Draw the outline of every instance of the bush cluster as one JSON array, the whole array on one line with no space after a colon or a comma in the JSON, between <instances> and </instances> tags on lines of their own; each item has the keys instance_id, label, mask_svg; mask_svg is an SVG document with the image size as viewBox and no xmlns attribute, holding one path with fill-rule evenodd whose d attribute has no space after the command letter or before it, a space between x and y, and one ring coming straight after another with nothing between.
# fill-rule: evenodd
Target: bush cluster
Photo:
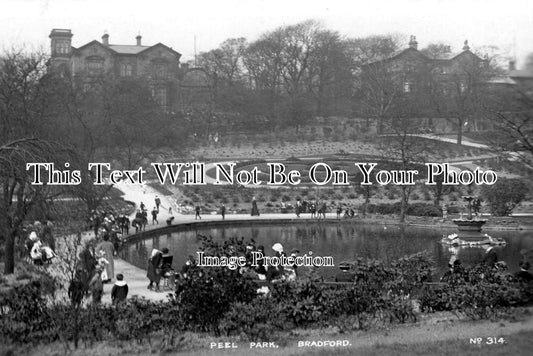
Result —
<instances>
[{"instance_id":1,"label":"bush cluster","mask_svg":"<svg viewBox=\"0 0 533 356\"><path fill-rule=\"evenodd\" d=\"M176 293L166 302L152 302L141 299L130 299L127 304L115 306L102 305L81 307L67 303L46 302L38 282L24 285L0 301L0 342L23 343L53 342L58 340L67 343L90 342L111 339L120 340L149 341L155 335L163 336L172 347L175 334L187 331L219 333L244 339L267 341L276 338L277 332L296 328L336 326L345 330L366 329L376 324L401 323L417 320L417 304L425 312L445 310L459 311L474 319L491 317L498 308L528 304L532 300L531 286L519 283L507 272L482 265L477 265L451 275L445 283L430 284L434 270L432 261L427 253L418 253L387 264L380 260L360 258L352 262L351 270L356 282L345 284L323 283L315 270L301 272L297 280L269 284L270 292L265 296L257 294L257 283L226 267L201 268L194 266L188 269L186 278L180 281ZM209 237L200 236L201 248L208 256L243 256L249 243L242 238L232 238L220 243Z\"/></svg>"}]
</instances>

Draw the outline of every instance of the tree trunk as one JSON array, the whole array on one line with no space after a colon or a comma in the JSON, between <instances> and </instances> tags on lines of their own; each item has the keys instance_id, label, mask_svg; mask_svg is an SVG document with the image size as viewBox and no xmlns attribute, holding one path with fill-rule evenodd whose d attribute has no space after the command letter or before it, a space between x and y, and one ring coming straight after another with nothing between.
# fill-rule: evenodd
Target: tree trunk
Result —
<instances>
[{"instance_id":1,"label":"tree trunk","mask_svg":"<svg viewBox=\"0 0 533 356\"><path fill-rule=\"evenodd\" d=\"M401 189L401 198L402 196L401 202L401 206L399 222L402 223L404 223L407 209L408 199L407 192L407 188L406 186L402 186Z\"/></svg>"},{"instance_id":2,"label":"tree trunk","mask_svg":"<svg viewBox=\"0 0 533 356\"><path fill-rule=\"evenodd\" d=\"M14 251L15 235L16 235L12 229L8 227L2 229L6 232L4 233L5 239L5 259L4 274L6 275L14 273L14 265L15 267L14 258Z\"/></svg>"},{"instance_id":3,"label":"tree trunk","mask_svg":"<svg viewBox=\"0 0 533 356\"><path fill-rule=\"evenodd\" d=\"M457 143L459 145L463 144L462 143L463 131L463 127L464 121L463 119L459 119L458 122Z\"/></svg>"}]
</instances>

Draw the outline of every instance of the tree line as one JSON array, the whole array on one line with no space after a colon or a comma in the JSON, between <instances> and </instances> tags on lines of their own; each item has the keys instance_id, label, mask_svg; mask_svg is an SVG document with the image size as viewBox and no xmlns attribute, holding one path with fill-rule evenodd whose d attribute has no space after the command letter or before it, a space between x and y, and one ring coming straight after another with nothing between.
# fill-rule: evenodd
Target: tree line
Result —
<instances>
[{"instance_id":1,"label":"tree line","mask_svg":"<svg viewBox=\"0 0 533 356\"><path fill-rule=\"evenodd\" d=\"M383 131L384 122L396 117L422 117L430 119L441 118L449 120L458 133L458 144L462 139L463 126L469 125L474 129L483 128L483 116L485 107L489 102L490 85L486 85L492 79L503 74L501 59L492 48L483 48L488 54L473 50L476 60L457 60L452 67L439 60L452 57L450 45L442 43L431 43L419 51L428 59L391 63L390 59L406 48L404 35L380 35L357 38L349 38L324 27L320 22L311 20L292 25L283 26L263 34L251 43L244 38L231 38L224 41L218 48L199 54L198 65L205 69L211 77L214 93L215 111L237 113L246 117L249 125L266 118L275 124L299 127L315 116L364 117L378 121L378 131Z\"/></svg>"},{"instance_id":2,"label":"tree line","mask_svg":"<svg viewBox=\"0 0 533 356\"><path fill-rule=\"evenodd\" d=\"M140 79L121 80L104 75L87 82L72 76L67 72L56 72L48 66L48 54L13 49L0 54L0 186L0 241L5 245L5 273L12 273L14 266L14 249L17 238L22 238L23 221L30 215L43 220L51 219L51 203L58 198L78 199L85 203L87 213L98 208L111 186L98 186L91 184L94 173L88 170L88 162L113 162L116 166L127 169L137 166L145 159L167 147L172 147L174 152L179 152L182 141L176 141L176 137L187 136L187 125L181 116L163 111L153 98L149 87ZM73 186L30 185L32 172L25 170L28 162L53 162L58 170L81 170L82 184Z\"/></svg>"}]
</instances>

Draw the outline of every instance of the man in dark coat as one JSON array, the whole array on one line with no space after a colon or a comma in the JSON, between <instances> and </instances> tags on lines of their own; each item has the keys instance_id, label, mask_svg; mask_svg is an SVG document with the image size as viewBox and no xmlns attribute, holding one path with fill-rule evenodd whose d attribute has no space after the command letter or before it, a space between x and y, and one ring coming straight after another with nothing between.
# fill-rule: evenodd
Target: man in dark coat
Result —
<instances>
[{"instance_id":1,"label":"man in dark coat","mask_svg":"<svg viewBox=\"0 0 533 356\"><path fill-rule=\"evenodd\" d=\"M81 280L84 286L85 291L88 291L89 283L95 273L96 269L97 261L94 255L93 248L92 244L94 243L90 240L85 242L85 246L80 255L80 260L82 271L81 276Z\"/></svg>"},{"instance_id":2,"label":"man in dark coat","mask_svg":"<svg viewBox=\"0 0 533 356\"><path fill-rule=\"evenodd\" d=\"M150 257L148 262L147 275L150 282L147 288L149 289L153 289L155 283L155 290L159 292L159 285L161 276L162 256L163 256L162 252L156 249L153 249Z\"/></svg>"}]
</instances>

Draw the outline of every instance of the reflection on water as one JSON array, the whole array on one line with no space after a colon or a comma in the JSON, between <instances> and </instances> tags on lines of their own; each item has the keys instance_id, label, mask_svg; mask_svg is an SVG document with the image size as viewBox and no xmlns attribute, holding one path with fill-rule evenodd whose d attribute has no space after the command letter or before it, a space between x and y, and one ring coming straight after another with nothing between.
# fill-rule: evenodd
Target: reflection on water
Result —
<instances>
[{"instance_id":1,"label":"reflection on water","mask_svg":"<svg viewBox=\"0 0 533 356\"><path fill-rule=\"evenodd\" d=\"M266 225L208 228L192 228L188 230L150 238L125 246L121 254L123 258L141 268L146 269L147 261L152 248L161 249L166 246L174 256L174 268L179 269L185 262L189 254L195 257L198 246L197 234L208 235L221 240L234 236L243 237L247 240L253 238L257 245L263 245L267 254L274 254L270 246L279 241L288 253L295 247L302 254L312 251L313 255L332 256L337 267L341 261L351 261L358 257L376 258L388 262L406 255L426 250L434 257L438 269L437 274L441 275L446 269L451 253L449 246L443 246L437 242L443 234L454 232L409 227L368 225L311 223L279 226ZM525 248L529 252L533 247L533 239L528 238L525 232L504 232L494 231L489 233L495 237L503 237L507 242L506 247L495 247L499 259L506 261L511 271L518 271L518 262L521 258L520 251ZM460 248L457 255L465 265L480 261L483 257L484 250L480 248ZM320 272L324 277L330 278L338 272L336 268L322 268Z\"/></svg>"}]
</instances>

